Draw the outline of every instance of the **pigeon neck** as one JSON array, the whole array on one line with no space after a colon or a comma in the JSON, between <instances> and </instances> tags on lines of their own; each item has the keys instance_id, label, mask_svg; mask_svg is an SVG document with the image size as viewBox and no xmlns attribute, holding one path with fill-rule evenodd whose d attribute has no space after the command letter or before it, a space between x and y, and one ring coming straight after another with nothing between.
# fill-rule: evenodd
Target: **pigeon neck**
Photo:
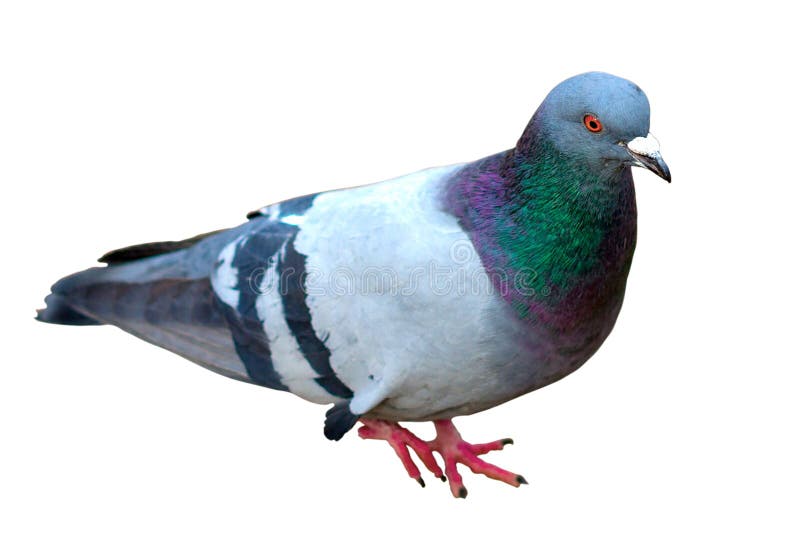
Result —
<instances>
[{"instance_id":1,"label":"pigeon neck","mask_svg":"<svg viewBox=\"0 0 800 534\"><path fill-rule=\"evenodd\" d=\"M597 306L615 305L612 297L618 294L620 302L635 245L636 225L635 197L630 170L626 167L601 176L567 158L544 140L534 137L529 141L523 137L516 148L464 166L454 178L448 196L448 204L472 239L476 249L496 288L504 298L512 304L522 318L552 323L560 328L590 316Z\"/></svg>"}]
</instances>

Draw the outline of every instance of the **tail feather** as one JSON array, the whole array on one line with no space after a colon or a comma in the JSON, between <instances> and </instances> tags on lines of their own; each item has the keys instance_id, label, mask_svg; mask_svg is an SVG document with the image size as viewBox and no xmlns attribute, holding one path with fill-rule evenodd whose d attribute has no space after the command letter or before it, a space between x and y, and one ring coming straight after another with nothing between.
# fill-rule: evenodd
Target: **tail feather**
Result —
<instances>
[{"instance_id":1,"label":"tail feather","mask_svg":"<svg viewBox=\"0 0 800 534\"><path fill-rule=\"evenodd\" d=\"M74 309L61 297L55 294L50 294L45 299L46 307L42 309L37 310L36 320L47 323L76 326L101 325L102 323Z\"/></svg>"}]
</instances>

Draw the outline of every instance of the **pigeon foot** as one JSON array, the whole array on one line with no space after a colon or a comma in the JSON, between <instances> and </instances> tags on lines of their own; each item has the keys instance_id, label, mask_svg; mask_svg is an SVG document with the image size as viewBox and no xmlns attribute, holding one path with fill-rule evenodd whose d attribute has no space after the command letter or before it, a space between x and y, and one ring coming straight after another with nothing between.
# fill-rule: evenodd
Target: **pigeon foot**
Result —
<instances>
[{"instance_id":1,"label":"pigeon foot","mask_svg":"<svg viewBox=\"0 0 800 534\"><path fill-rule=\"evenodd\" d=\"M407 429L394 422L375 419L360 419L364 426L358 428L358 435L364 439L386 440L400 459L409 476L417 481L424 488L425 483L419 470L410 455L409 448L413 450L426 467L430 471L438 478L445 480L443 473L432 453L431 447L424 441Z\"/></svg>"},{"instance_id":2,"label":"pigeon foot","mask_svg":"<svg viewBox=\"0 0 800 534\"><path fill-rule=\"evenodd\" d=\"M481 444L471 444L463 440L450 419L434 421L437 437L428 444L441 455L445 463L445 473L449 480L451 492L455 498L463 498L467 497L467 491L457 470L457 464L462 464L469 468L473 473L480 474L516 487L528 483L523 477L482 460L477 457L492 451L503 449L505 445L512 444L513 440L508 438Z\"/></svg>"},{"instance_id":3,"label":"pigeon foot","mask_svg":"<svg viewBox=\"0 0 800 534\"><path fill-rule=\"evenodd\" d=\"M481 444L471 444L463 440L451 420L437 420L433 422L437 432L436 439L429 441L423 441L411 432L394 422L361 418L363 425L358 431L359 436L365 439L386 440L400 458L409 476L425 487L421 474L410 455L409 449L413 450L428 470L443 481L449 481L451 493L457 498L465 498L468 492L457 469L457 464L465 465L474 472L516 487L528 483L522 476L508 471L482 460L478 456L494 451L503 449L505 445L513 444L513 440L507 438ZM435 451L440 454L444 461L445 466L444 473L431 453Z\"/></svg>"}]
</instances>

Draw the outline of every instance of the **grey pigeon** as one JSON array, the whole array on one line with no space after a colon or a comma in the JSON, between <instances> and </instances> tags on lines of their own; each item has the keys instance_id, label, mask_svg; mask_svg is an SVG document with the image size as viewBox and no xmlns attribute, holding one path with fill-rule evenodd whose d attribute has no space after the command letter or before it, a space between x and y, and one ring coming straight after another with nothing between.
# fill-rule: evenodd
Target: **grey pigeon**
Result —
<instances>
[{"instance_id":1,"label":"grey pigeon","mask_svg":"<svg viewBox=\"0 0 800 534\"><path fill-rule=\"evenodd\" d=\"M44 322L74 325L110 324L230 378L290 392L314 403L330 404L323 433L336 441L361 420L360 437L387 440L400 457L409 475L425 485L408 451L412 450L435 476L448 480L454 497L467 496L456 464L518 487L525 479L482 460L478 456L511 443L507 439L476 445L464 442L450 419L485 410L553 382L576 370L598 349L612 329L621 306L636 241L636 207L631 167L641 165L670 182L670 173L649 130L649 102L641 89L630 81L594 71L573 77L557 85L541 104L514 148L470 163L425 170L373 185L315 194L281 202L251 213L245 224L181 241L136 245L108 253L99 260L107 264L77 273L57 281L37 318ZM438 437L427 443L399 425L403 421L434 421ZM432 452L444 459L442 470Z\"/></svg>"}]
</instances>

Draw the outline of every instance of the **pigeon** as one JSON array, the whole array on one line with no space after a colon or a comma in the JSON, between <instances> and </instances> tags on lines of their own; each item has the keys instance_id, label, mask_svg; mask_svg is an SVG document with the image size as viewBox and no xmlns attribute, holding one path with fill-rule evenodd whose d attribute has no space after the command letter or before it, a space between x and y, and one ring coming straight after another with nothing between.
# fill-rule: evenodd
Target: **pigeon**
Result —
<instances>
[{"instance_id":1,"label":"pigeon","mask_svg":"<svg viewBox=\"0 0 800 534\"><path fill-rule=\"evenodd\" d=\"M628 79L593 71L563 80L546 96L513 148L469 163L433 168L370 185L301 196L253 211L242 225L182 240L134 245L107 253L98 260L105 264L65 277L54 285L36 319L64 325L112 325L227 377L290 393L327 406L323 435L337 441L358 423L360 438L388 441L412 479L425 484L411 451L434 476L448 482L453 497L468 495L457 465L516 487L527 482L522 476L484 461L480 456L513 443L508 438L475 445L463 439L451 419L483 411L554 382L576 370L595 353L612 330L621 307L636 242L637 213L631 167L644 167L670 183L671 174L649 129L650 109L646 94ZM436 438L422 441L400 423L425 421L434 423Z\"/></svg>"}]
</instances>

